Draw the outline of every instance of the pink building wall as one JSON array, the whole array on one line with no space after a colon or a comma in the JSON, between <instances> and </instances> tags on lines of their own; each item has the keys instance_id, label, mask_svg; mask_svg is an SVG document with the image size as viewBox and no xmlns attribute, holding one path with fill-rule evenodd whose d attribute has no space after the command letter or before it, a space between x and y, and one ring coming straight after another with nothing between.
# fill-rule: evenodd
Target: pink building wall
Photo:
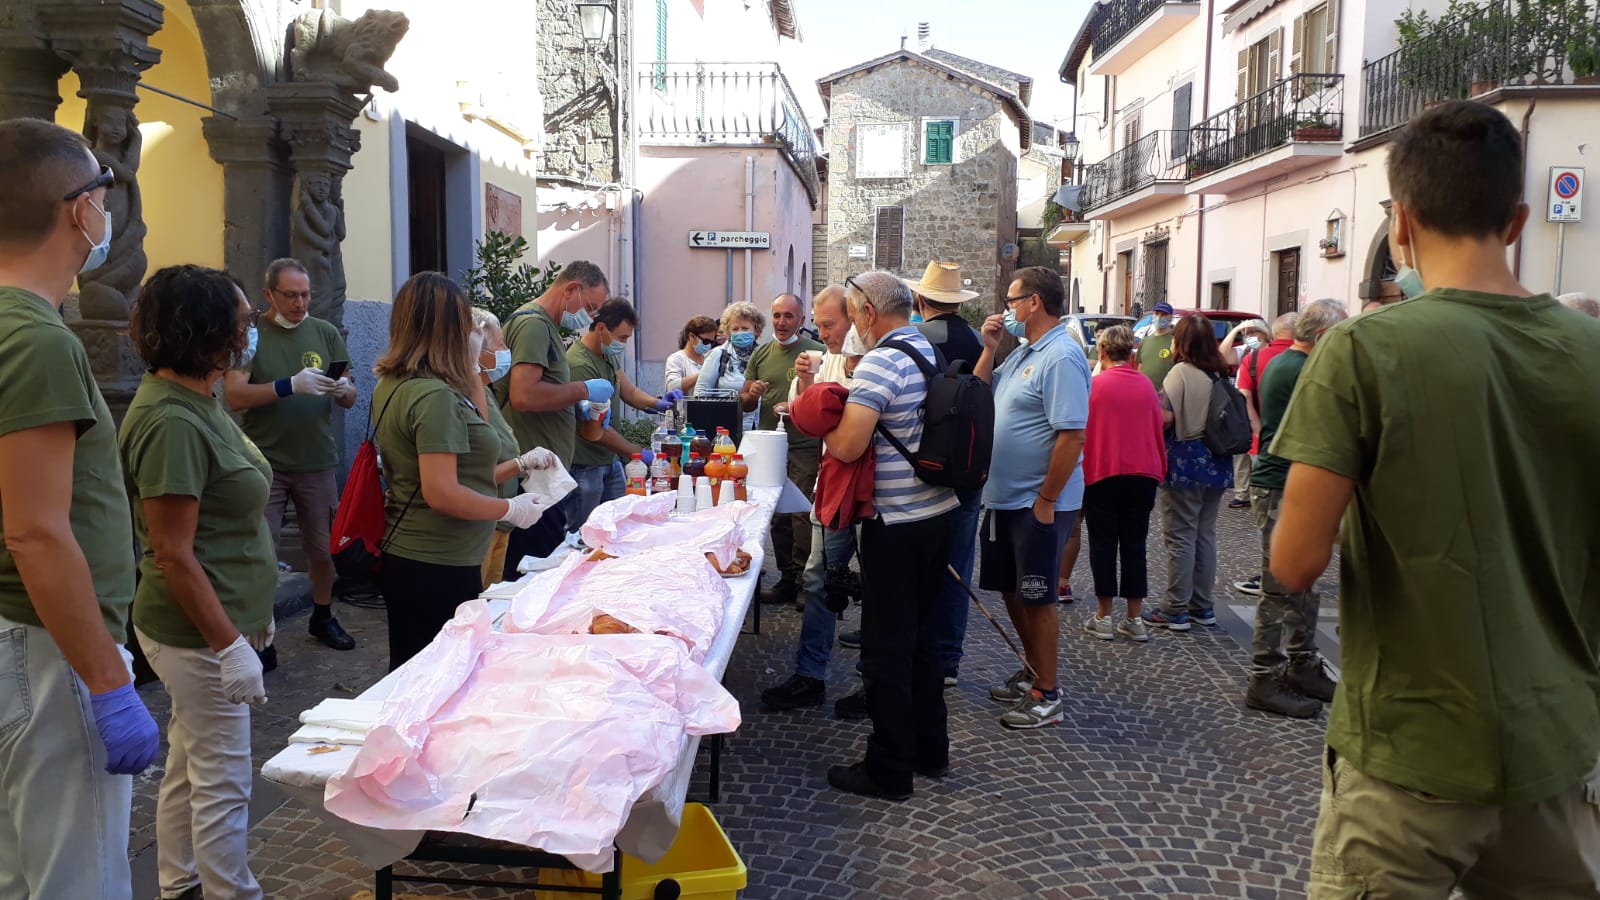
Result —
<instances>
[{"instance_id":1,"label":"pink building wall","mask_svg":"<svg viewBox=\"0 0 1600 900\"><path fill-rule=\"evenodd\" d=\"M752 301L765 312L776 295L791 290L809 301L813 212L806 189L775 146L644 146L639 151L638 176L644 199L640 212L641 252L638 285L644 367L658 367L677 349L677 335L687 319L695 315L720 316L729 295L726 250L690 249L687 235L690 230L744 231L746 221L745 160L751 158L754 172L753 230L771 233L771 249L751 251L750 290L746 296L745 251L733 251L731 299ZM541 234L541 253L545 252L545 235Z\"/></svg>"}]
</instances>

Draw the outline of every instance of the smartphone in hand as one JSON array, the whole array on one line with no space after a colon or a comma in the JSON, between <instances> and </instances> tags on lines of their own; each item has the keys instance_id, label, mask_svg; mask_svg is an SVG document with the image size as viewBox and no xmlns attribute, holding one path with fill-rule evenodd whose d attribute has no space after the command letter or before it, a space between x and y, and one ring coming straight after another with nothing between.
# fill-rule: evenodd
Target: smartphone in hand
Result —
<instances>
[{"instance_id":1,"label":"smartphone in hand","mask_svg":"<svg viewBox=\"0 0 1600 900\"><path fill-rule=\"evenodd\" d=\"M337 380L345 374L349 364L348 360L336 360L329 364L324 374L330 379Z\"/></svg>"}]
</instances>

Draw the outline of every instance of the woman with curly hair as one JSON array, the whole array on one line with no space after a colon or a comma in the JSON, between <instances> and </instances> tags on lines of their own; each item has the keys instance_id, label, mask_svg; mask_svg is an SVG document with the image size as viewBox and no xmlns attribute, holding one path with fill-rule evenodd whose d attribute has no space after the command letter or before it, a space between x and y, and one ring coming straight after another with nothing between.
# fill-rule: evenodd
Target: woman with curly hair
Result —
<instances>
[{"instance_id":1,"label":"woman with curly hair","mask_svg":"<svg viewBox=\"0 0 1600 900\"><path fill-rule=\"evenodd\" d=\"M715 391L738 393L744 389L746 368L755 349L758 337L765 327L765 317L756 306L748 302L738 302L727 306L721 317L721 329L727 337L726 343L711 350L706 356L694 393L699 396L706 396ZM746 432L755 429L759 410L745 414L743 428Z\"/></svg>"},{"instance_id":2,"label":"woman with curly hair","mask_svg":"<svg viewBox=\"0 0 1600 900\"><path fill-rule=\"evenodd\" d=\"M253 777L249 707L267 701L257 649L271 640L276 558L264 513L272 478L269 464L212 393L218 381L245 350L251 315L247 299L225 272L185 264L158 270L142 287L129 324L131 338L147 368L120 428L119 444L142 555L132 617L139 643L171 698L167 761L158 799L156 822L159 879L162 897L263 897L248 864L248 805Z\"/></svg>"},{"instance_id":3,"label":"woman with curly hair","mask_svg":"<svg viewBox=\"0 0 1600 900\"><path fill-rule=\"evenodd\" d=\"M680 333L680 350L670 355L665 363L665 391L680 390L686 393L693 393L706 358L716 345L719 323L708 316L695 316L688 321Z\"/></svg>"}]
</instances>

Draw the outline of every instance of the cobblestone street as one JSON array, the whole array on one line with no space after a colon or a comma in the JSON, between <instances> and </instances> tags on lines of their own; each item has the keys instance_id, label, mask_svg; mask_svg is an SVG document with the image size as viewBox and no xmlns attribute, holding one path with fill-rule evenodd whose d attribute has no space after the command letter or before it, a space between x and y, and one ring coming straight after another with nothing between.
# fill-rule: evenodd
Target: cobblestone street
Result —
<instances>
[{"instance_id":1,"label":"cobblestone street","mask_svg":"<svg viewBox=\"0 0 1600 900\"><path fill-rule=\"evenodd\" d=\"M742 637L725 680L744 707L744 725L725 742L721 802L711 808L749 868L748 898L868 897L1263 898L1303 896L1318 790L1322 720L1293 722L1243 708L1251 599L1230 590L1254 565L1259 553L1249 511L1223 509L1219 524L1218 629L1173 636L1159 631L1147 645L1093 640L1080 629L1093 601L1063 606L1062 683L1069 701L1064 724L1028 733L1003 730L986 689L1015 669L1014 657L974 609L960 685L950 690L952 773L940 782L918 778L915 798L903 803L868 800L830 790L822 777L828 765L858 759L869 725L833 719L831 701L855 688L855 652L839 650L830 671L828 706L788 713L761 713L758 692L790 674L800 617L793 610L763 610L762 635ZM281 749L300 711L325 696L352 696L380 677L384 668L382 614L341 603L337 614L362 645L350 654L323 650L304 635L305 613L279 624L280 669L267 678L272 701L254 720L257 765ZM371 890L372 879L321 820L258 779L252 811L253 867L269 896L298 900L346 900ZM137 781L134 816L135 898L155 898L154 797L162 772L154 767ZM1152 585L1164 583L1158 526L1150 539ZM503 897L507 893L427 888L427 897ZM159 719L166 717L166 695L155 685L142 692ZM1091 592L1085 551L1073 579L1080 599ZM1319 583L1325 611L1332 612L1334 584ZM705 749L692 799L705 794ZM999 614L999 598L984 599Z\"/></svg>"}]
</instances>

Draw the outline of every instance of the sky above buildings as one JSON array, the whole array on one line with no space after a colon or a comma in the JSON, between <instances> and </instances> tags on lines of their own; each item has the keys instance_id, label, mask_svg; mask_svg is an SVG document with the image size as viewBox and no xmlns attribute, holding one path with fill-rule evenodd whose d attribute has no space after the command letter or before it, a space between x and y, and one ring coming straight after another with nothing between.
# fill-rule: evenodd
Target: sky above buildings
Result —
<instances>
[{"instance_id":1,"label":"sky above buildings","mask_svg":"<svg viewBox=\"0 0 1600 900\"><path fill-rule=\"evenodd\" d=\"M1030 76L1035 81L1030 112L1034 118L1069 126L1073 103L1069 87L1059 82L1058 68L1093 0L1010 0L1002 3L991 0L794 0L804 40L799 44L785 41L779 60L813 124L819 126L825 117L815 83L819 77L897 50L904 35L909 48L916 49L918 22L928 22L934 47Z\"/></svg>"}]
</instances>

